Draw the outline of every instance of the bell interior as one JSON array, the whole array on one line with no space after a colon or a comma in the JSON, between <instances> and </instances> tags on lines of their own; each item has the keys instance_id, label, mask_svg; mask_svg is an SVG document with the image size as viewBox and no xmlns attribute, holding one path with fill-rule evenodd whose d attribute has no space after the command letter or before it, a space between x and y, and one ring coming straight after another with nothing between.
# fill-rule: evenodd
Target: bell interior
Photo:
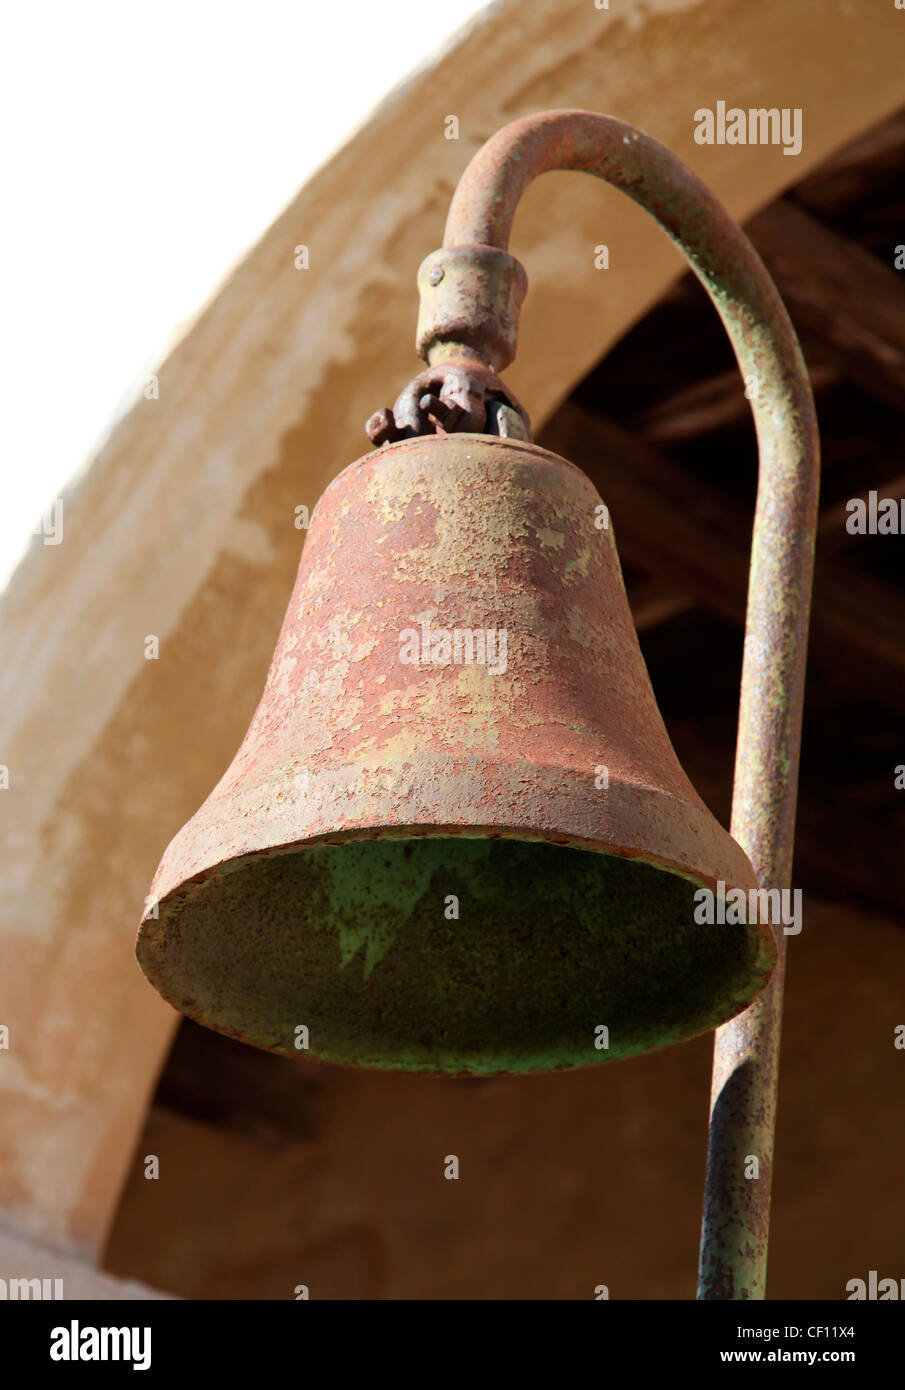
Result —
<instances>
[{"instance_id":1,"label":"bell interior","mask_svg":"<svg viewBox=\"0 0 905 1390\"><path fill-rule=\"evenodd\" d=\"M364 1066L455 1074L515 1073L587 1065L630 1055L694 1036L733 1015L758 993L773 963L770 942L755 927L699 924L695 919L697 882L645 862L599 851L532 840L433 834L349 841L239 858L178 889L161 903L159 919L146 921L139 951L143 967L166 998L187 1015L245 1042L289 1055Z\"/></svg>"}]
</instances>

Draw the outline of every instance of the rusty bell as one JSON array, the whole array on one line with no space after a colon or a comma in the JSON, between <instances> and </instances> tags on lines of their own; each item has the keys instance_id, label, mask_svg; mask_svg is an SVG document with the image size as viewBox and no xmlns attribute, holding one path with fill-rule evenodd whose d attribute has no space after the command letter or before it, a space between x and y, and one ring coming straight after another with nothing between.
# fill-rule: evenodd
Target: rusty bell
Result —
<instances>
[{"instance_id":1,"label":"rusty bell","mask_svg":"<svg viewBox=\"0 0 905 1390\"><path fill-rule=\"evenodd\" d=\"M136 951L145 974L174 1008L232 1037L282 1054L364 1066L455 1074L520 1073L586 1065L629 1056L703 1033L739 1012L763 988L775 961L769 926L701 925L694 895L719 883L748 890L757 885L746 855L705 807L680 766L660 716L632 622L608 512L587 476L565 460L518 438L440 433L384 445L346 468L326 490L314 512L294 589L259 707L236 757L205 803L168 846L154 881Z\"/></svg>"}]
</instances>

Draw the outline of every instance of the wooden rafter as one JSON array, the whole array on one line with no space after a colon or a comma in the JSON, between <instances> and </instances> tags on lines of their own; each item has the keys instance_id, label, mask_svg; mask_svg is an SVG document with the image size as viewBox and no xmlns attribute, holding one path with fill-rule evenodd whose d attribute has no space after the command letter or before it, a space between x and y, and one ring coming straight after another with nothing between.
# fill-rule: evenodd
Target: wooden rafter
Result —
<instances>
[{"instance_id":1,"label":"wooden rafter","mask_svg":"<svg viewBox=\"0 0 905 1390\"><path fill-rule=\"evenodd\" d=\"M888 163L897 170L905 166L905 110L873 127L825 161L795 188L795 198L816 212L824 214L834 212L841 206L849 205L863 196L865 189L876 176L878 168Z\"/></svg>"},{"instance_id":2,"label":"wooden rafter","mask_svg":"<svg viewBox=\"0 0 905 1390\"><path fill-rule=\"evenodd\" d=\"M628 590L629 602L636 630L640 632L654 627L688 609L696 602L692 596L675 590L673 586L660 577L651 576Z\"/></svg>"},{"instance_id":3,"label":"wooden rafter","mask_svg":"<svg viewBox=\"0 0 905 1390\"><path fill-rule=\"evenodd\" d=\"M756 217L746 229L774 277L797 329L815 337L843 374L873 396L900 410L905 409L905 278L888 265L787 200L780 200Z\"/></svg>"},{"instance_id":4,"label":"wooden rafter","mask_svg":"<svg viewBox=\"0 0 905 1390\"><path fill-rule=\"evenodd\" d=\"M750 403L745 397L743 384L737 369L733 368L683 388L632 419L632 426L651 442L667 447L721 428L737 425L750 417ZM816 360L809 356L808 364L812 387L816 393L837 383L842 376L836 364L828 360Z\"/></svg>"},{"instance_id":5,"label":"wooden rafter","mask_svg":"<svg viewBox=\"0 0 905 1390\"><path fill-rule=\"evenodd\" d=\"M619 549L632 563L671 584L677 592L690 593L709 608L743 624L746 604L750 522L738 514L717 492L646 441L611 421L569 402L543 430L539 443L572 460L588 474L609 506ZM811 626L810 657L842 686L863 693L866 687L874 699L901 712L905 677L905 601L894 588L837 562L826 564L818 552L815 602Z\"/></svg>"}]
</instances>

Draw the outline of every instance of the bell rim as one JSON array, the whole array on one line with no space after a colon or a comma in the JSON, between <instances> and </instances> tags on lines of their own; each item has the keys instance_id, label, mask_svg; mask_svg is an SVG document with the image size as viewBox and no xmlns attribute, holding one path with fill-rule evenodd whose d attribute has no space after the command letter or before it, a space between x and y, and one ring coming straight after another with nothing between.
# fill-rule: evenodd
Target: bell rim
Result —
<instances>
[{"instance_id":1,"label":"bell rim","mask_svg":"<svg viewBox=\"0 0 905 1390\"><path fill-rule=\"evenodd\" d=\"M188 1002L175 974L166 968L165 933L173 925L192 889L202 889L227 864L226 873L238 872L251 861L303 853L306 849L357 842L422 838L516 839L524 843L540 843L638 862L691 883L709 886L703 875L679 872L641 855L620 854L616 848L552 841L542 834L506 836L493 826L485 836L470 830L451 834L433 825L420 836L411 834L408 827L375 828L375 833L353 831L241 855L203 871L173 888L155 904L161 909L158 917L153 917L154 903L149 904L138 932L134 953L147 980L169 1004L198 1024L257 1049L298 1060L300 1054L287 1044L278 1046L258 1040L260 1030L253 1014L246 1025L227 1028L212 1021L204 1006ZM679 1024L653 1042L648 1035L616 1051L552 1064L538 1060L519 1065L489 1067L465 1060L455 1068L426 1058L417 1064L382 1054L380 1059L361 1059L351 1041L345 1056L327 1055L314 1047L301 1058L326 1065L347 1066L378 1072L392 1071L441 1077L540 1075L562 1070L574 1070L632 1058L704 1036L744 1012L766 989L777 963L778 949L772 928L758 920L733 929L754 931L756 944L749 965L747 986L738 986L729 997L717 994L704 1022Z\"/></svg>"},{"instance_id":2,"label":"bell rim","mask_svg":"<svg viewBox=\"0 0 905 1390\"><path fill-rule=\"evenodd\" d=\"M727 879L703 869L690 867L654 853L585 836L573 835L555 829L531 828L497 822L461 822L413 821L408 823L363 825L328 831L284 842L246 848L198 869L175 882L157 897L153 888L141 922L147 921L155 906L160 906L176 893L189 886L202 883L220 872L232 872L226 867L255 859L299 853L311 848L368 841L422 839L502 839L530 843L540 843L592 853L606 854L644 864L706 887L715 887L721 881L729 888L758 888L753 867L741 847L727 832L723 833L750 870L749 881L744 884L740 878Z\"/></svg>"}]
</instances>

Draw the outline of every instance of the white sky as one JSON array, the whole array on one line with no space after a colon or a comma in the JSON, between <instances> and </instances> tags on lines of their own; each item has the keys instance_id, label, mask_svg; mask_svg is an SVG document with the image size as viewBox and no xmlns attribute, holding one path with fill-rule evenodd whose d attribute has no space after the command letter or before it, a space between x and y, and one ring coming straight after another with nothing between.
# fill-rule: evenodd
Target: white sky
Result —
<instances>
[{"instance_id":1,"label":"white sky","mask_svg":"<svg viewBox=\"0 0 905 1390\"><path fill-rule=\"evenodd\" d=\"M3 253L0 259L0 388L3 447L0 517L0 587L23 551L33 527L164 356L177 331L295 194L301 183L400 79L483 6L480 0L449 0L432 7L419 0L155 0L154 5L131 0L30 0L5 7L0 50L0 103Z\"/></svg>"}]
</instances>

